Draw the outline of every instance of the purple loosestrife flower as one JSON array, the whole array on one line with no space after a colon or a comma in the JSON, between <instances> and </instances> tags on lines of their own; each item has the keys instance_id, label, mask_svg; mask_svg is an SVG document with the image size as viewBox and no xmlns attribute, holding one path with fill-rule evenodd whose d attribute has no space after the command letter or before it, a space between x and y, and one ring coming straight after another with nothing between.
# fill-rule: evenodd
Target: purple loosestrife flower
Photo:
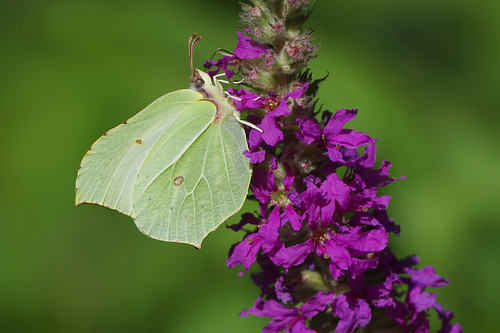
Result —
<instances>
[{"instance_id":1,"label":"purple loosestrife flower","mask_svg":"<svg viewBox=\"0 0 500 333\"><path fill-rule=\"evenodd\" d=\"M258 58L264 53L269 53L269 47L265 45L259 43L244 35L239 31L237 31L238 42L236 47L234 50L234 54L240 59L249 59Z\"/></svg>"},{"instance_id":2,"label":"purple loosestrife flower","mask_svg":"<svg viewBox=\"0 0 500 333\"><path fill-rule=\"evenodd\" d=\"M450 322L453 317L453 313L451 311L441 308L443 307L439 304L435 304L434 307L438 314L439 319L441 319L443 324L442 323L442 328L437 332L440 333L458 333L462 332L462 328L461 328L460 324L456 323L454 324L450 324Z\"/></svg>"},{"instance_id":3,"label":"purple loosestrife flower","mask_svg":"<svg viewBox=\"0 0 500 333\"><path fill-rule=\"evenodd\" d=\"M375 142L375 139L371 138L367 135L355 130L345 129L342 128L346 122L354 119L358 110L354 109L349 110L345 109L339 109L323 129L313 120L309 118L297 119L301 129L296 134L297 138L306 144L310 144L315 142L322 146L326 147L329 157L332 162L340 162L347 165L347 162L343 159L341 147L351 149L355 149L360 146Z\"/></svg>"},{"instance_id":4,"label":"purple loosestrife flower","mask_svg":"<svg viewBox=\"0 0 500 333\"><path fill-rule=\"evenodd\" d=\"M227 267L231 268L241 264L244 268L243 272L239 273L239 275L243 275L251 266L255 262L257 258L257 254L261 247L262 241L262 237L256 233L252 233L244 238L243 241L236 244L231 248L227 262Z\"/></svg>"},{"instance_id":5,"label":"purple loosestrife flower","mask_svg":"<svg viewBox=\"0 0 500 333\"><path fill-rule=\"evenodd\" d=\"M434 309L442 321L442 326L438 333L461 333L460 325L451 323L453 314L436 302L436 294L426 291L427 287L437 288L449 283L428 266L421 269L415 267L419 261L415 255L398 261L388 246L389 232L399 236L400 228L389 216L387 210L391 197L379 194L379 189L399 179L389 176L390 163L384 160L377 169L375 139L357 130L344 128L357 114L357 109L339 109L333 116L325 110L322 115L323 121L318 122L315 96L320 80L314 80L306 66L318 47L313 44L312 32L302 31L302 25L312 9L313 0L286 0L274 1L252 0L252 5L243 5L242 21L244 29L237 33L238 41L233 55L224 55L221 59L204 63L209 67L216 67L209 75L215 75L222 71L231 82L240 86L226 89L241 117L261 129L247 128L248 150L243 153L254 167L250 187L253 200L258 201L258 212L243 214L240 222L230 228L244 232L242 240L231 247L227 261L227 267L243 266L242 275L257 262L261 270L250 275L262 292L251 308L242 312L242 317L250 314L272 318L261 332L325 332L352 333L362 327L364 332L429 332L428 312Z\"/></svg>"},{"instance_id":6,"label":"purple loosestrife flower","mask_svg":"<svg viewBox=\"0 0 500 333\"><path fill-rule=\"evenodd\" d=\"M307 83L300 88L290 92L285 95L280 101L276 108L265 115L259 127L262 129L262 137L266 144L271 146L275 146L278 142L283 140L283 133L281 129L277 126L276 122L276 118L282 116L289 115L291 111L288 105L288 98L297 99L302 97L309 84Z\"/></svg>"},{"instance_id":7,"label":"purple loosestrife flower","mask_svg":"<svg viewBox=\"0 0 500 333\"><path fill-rule=\"evenodd\" d=\"M241 242L236 244L231 248L227 263L227 267L233 267L242 264L246 270L239 275L241 275L247 271L250 266L256 261L256 255L261 248L264 252L268 252L280 245L278 239L278 231L282 224L278 205L276 206L263 223L259 224L260 227L258 232L250 234Z\"/></svg>"},{"instance_id":8,"label":"purple loosestrife flower","mask_svg":"<svg viewBox=\"0 0 500 333\"><path fill-rule=\"evenodd\" d=\"M340 318L335 332L344 333L348 333L352 332L359 326L365 327L371 319L372 313L372 308L390 307L394 305L394 300L392 296L393 290L393 280L391 276L387 276L384 281L374 285L368 286L365 285L365 278L363 277L356 279L346 279L350 287L350 291L344 293L336 296L334 300L331 304L333 312Z\"/></svg>"},{"instance_id":9,"label":"purple loosestrife flower","mask_svg":"<svg viewBox=\"0 0 500 333\"><path fill-rule=\"evenodd\" d=\"M267 326L263 328L262 332L269 333L284 331L288 333L310 333L317 332L305 326L306 319L314 317L315 315L324 310L334 297L333 293L319 292L308 300L301 307L287 307L274 300L265 300L257 299L257 300L252 308L243 311L241 315L244 316L251 314L273 318L273 319Z\"/></svg>"},{"instance_id":10,"label":"purple loosestrife flower","mask_svg":"<svg viewBox=\"0 0 500 333\"><path fill-rule=\"evenodd\" d=\"M203 66L206 68L216 67L217 68L206 73L213 77L221 70L225 73L227 79L231 79L235 74L235 70L230 67L238 67L239 63L243 60L253 59L258 58L269 52L269 47L263 44L257 42L245 36L239 31L237 31L238 42L236 47L233 51L234 55L225 55L217 61L206 61Z\"/></svg>"},{"instance_id":11,"label":"purple loosestrife flower","mask_svg":"<svg viewBox=\"0 0 500 333\"><path fill-rule=\"evenodd\" d=\"M343 275L343 270L347 270L353 263L352 256L361 256L373 252L378 252L384 249L388 240L388 233L380 228L362 232L360 227L352 227L342 226L335 222L331 221L336 208L343 204L348 205L349 187L341 181L336 174L330 174L319 189L313 182L307 183L307 190L301 194L301 210L305 212L301 219L308 221L311 237L304 242L287 247L283 246L270 258L273 262L286 268L299 265L314 251L317 256L330 260L329 267L333 278L337 278ZM358 258L352 268L354 276L360 275L359 271L363 264L370 266L369 262L363 263Z\"/></svg>"},{"instance_id":12,"label":"purple loosestrife flower","mask_svg":"<svg viewBox=\"0 0 500 333\"><path fill-rule=\"evenodd\" d=\"M228 92L233 98L233 102L237 111L240 111L244 109L250 109L263 107L265 99L255 93L242 89L237 90L231 87L228 87Z\"/></svg>"}]
</instances>

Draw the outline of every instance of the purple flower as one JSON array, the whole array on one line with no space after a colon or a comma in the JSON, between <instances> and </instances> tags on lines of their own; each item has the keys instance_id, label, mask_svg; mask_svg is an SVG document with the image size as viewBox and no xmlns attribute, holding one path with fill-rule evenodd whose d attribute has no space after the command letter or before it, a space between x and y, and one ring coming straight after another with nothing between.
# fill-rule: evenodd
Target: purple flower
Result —
<instances>
[{"instance_id":1,"label":"purple flower","mask_svg":"<svg viewBox=\"0 0 500 333\"><path fill-rule=\"evenodd\" d=\"M287 307L274 300L262 300L260 296L251 308L243 311L240 316L245 316L251 314L263 317L269 317L273 319L262 330L263 333L274 333L284 331L287 333L312 333L316 332L306 326L306 319L313 317L325 309L334 297L334 292L323 292L319 291L300 307Z\"/></svg>"},{"instance_id":2,"label":"purple flower","mask_svg":"<svg viewBox=\"0 0 500 333\"><path fill-rule=\"evenodd\" d=\"M261 44L244 35L239 31L237 31L238 40L237 45L233 52L240 59L249 59L258 58L264 53L268 53L270 48L266 45Z\"/></svg>"},{"instance_id":3,"label":"purple flower","mask_svg":"<svg viewBox=\"0 0 500 333\"><path fill-rule=\"evenodd\" d=\"M324 231L315 233L314 237L302 243L286 247L283 244L278 251L270 256L272 261L277 265L287 268L299 265L303 263L308 255L314 252L318 256L330 260L329 265L332 276L335 280L342 275L344 270L350 269L352 263L352 259L350 250L356 255L360 255L373 252L379 252L385 248L388 238L387 232L377 229L365 232L358 232L360 228L354 228L345 233L335 233ZM363 267L367 269L371 267L370 262L363 263L357 262L352 267L352 275L359 275L360 271Z\"/></svg>"},{"instance_id":4,"label":"purple flower","mask_svg":"<svg viewBox=\"0 0 500 333\"><path fill-rule=\"evenodd\" d=\"M307 220L310 227L314 230L319 229L322 225L326 226L330 222L335 210L335 204L325 196L321 188L316 187L315 183L311 182L306 183L307 190L300 194L301 204L301 208L304 213L303 218Z\"/></svg>"},{"instance_id":5,"label":"purple flower","mask_svg":"<svg viewBox=\"0 0 500 333\"><path fill-rule=\"evenodd\" d=\"M206 68L216 67L216 70L206 72L212 77L222 70L228 79L232 78L236 72L231 68L236 66L240 60L259 58L261 55L269 52L269 46L261 44L244 35L239 31L237 31L238 40L236 48L234 50L234 55L226 55L215 61L206 61L203 66Z\"/></svg>"},{"instance_id":6,"label":"purple flower","mask_svg":"<svg viewBox=\"0 0 500 333\"><path fill-rule=\"evenodd\" d=\"M302 219L301 215L296 212L292 205L287 205L285 209L285 212L283 218L286 221L290 222L291 228L297 231L302 227Z\"/></svg>"},{"instance_id":7,"label":"purple flower","mask_svg":"<svg viewBox=\"0 0 500 333\"><path fill-rule=\"evenodd\" d=\"M283 133L281 129L277 126L276 121L274 115L270 112L265 115L259 127L262 131L262 137L266 144L271 146L275 146L278 142L283 140Z\"/></svg>"},{"instance_id":8,"label":"purple flower","mask_svg":"<svg viewBox=\"0 0 500 333\"><path fill-rule=\"evenodd\" d=\"M396 180L402 180L406 177L394 178L389 177L389 170L391 166L391 163L387 161L383 161L379 169L373 169L376 159L376 144L370 144L365 148L365 152L363 156L361 156L354 150L347 150L344 154L345 157L347 151L352 156L356 155L355 161L352 165L354 172L354 179L349 184L358 190L362 190L366 188L375 189L386 185Z\"/></svg>"},{"instance_id":9,"label":"purple flower","mask_svg":"<svg viewBox=\"0 0 500 333\"><path fill-rule=\"evenodd\" d=\"M336 333L352 333L357 326L365 327L371 319L371 311L369 305L365 300L350 295L342 294L335 298L335 299L332 303L332 308L334 312L340 319L335 330Z\"/></svg>"},{"instance_id":10,"label":"purple flower","mask_svg":"<svg viewBox=\"0 0 500 333\"><path fill-rule=\"evenodd\" d=\"M439 276L431 266L427 266L422 269L416 269L406 266L401 269L411 276L400 279L408 285L408 290L404 302L396 302L395 307L388 309L389 315L404 327L413 332L429 332L430 329L426 311L434 307L442 317L444 333L447 328L460 331L460 325L454 326L449 324L449 318L436 301L436 293L430 293L425 291L425 287L440 287L446 285L448 281Z\"/></svg>"},{"instance_id":11,"label":"purple flower","mask_svg":"<svg viewBox=\"0 0 500 333\"><path fill-rule=\"evenodd\" d=\"M366 211L372 208L375 208L381 210L385 210L387 207L392 196L377 196L379 190L373 189L365 189L356 193L352 193L349 202L349 204L346 211L356 211L354 212Z\"/></svg>"},{"instance_id":12,"label":"purple flower","mask_svg":"<svg viewBox=\"0 0 500 333\"><path fill-rule=\"evenodd\" d=\"M283 268L288 268L302 264L305 260L308 255L314 250L315 244L313 240L310 239L304 242L294 245L286 247L283 243L280 248L275 251L270 255L270 259L272 260L275 265L285 267Z\"/></svg>"},{"instance_id":13,"label":"purple flower","mask_svg":"<svg viewBox=\"0 0 500 333\"><path fill-rule=\"evenodd\" d=\"M251 164L257 164L262 163L265 159L266 151L259 148L263 141L261 133L255 129L251 129L249 133L247 141L249 146L249 150L243 152L243 155L250 159ZM254 117L249 117L248 121Z\"/></svg>"},{"instance_id":14,"label":"purple flower","mask_svg":"<svg viewBox=\"0 0 500 333\"><path fill-rule=\"evenodd\" d=\"M385 307L393 305L394 301L391 296L393 280L388 276L384 282L371 286L364 286L364 277L357 279L347 279L350 289L348 292L338 295L331 304L333 312L339 317L339 322L335 331L337 333L351 333L359 326L365 327L371 319L371 310L370 303L377 307Z\"/></svg>"},{"instance_id":15,"label":"purple flower","mask_svg":"<svg viewBox=\"0 0 500 333\"><path fill-rule=\"evenodd\" d=\"M393 220L389 218L385 210L380 210L376 209L370 212L360 211L356 212L350 220L350 225L368 225L384 229L388 232L392 232L399 236L400 231L400 227L395 224Z\"/></svg>"},{"instance_id":16,"label":"purple flower","mask_svg":"<svg viewBox=\"0 0 500 333\"><path fill-rule=\"evenodd\" d=\"M449 282L437 274L432 266L427 266L422 269L405 268L406 273L410 274L409 283L413 286L421 288L432 287L440 287L448 284Z\"/></svg>"},{"instance_id":17,"label":"purple flower","mask_svg":"<svg viewBox=\"0 0 500 333\"><path fill-rule=\"evenodd\" d=\"M277 161L275 157L272 157L270 161L271 166L267 172L263 169L259 168L256 168L253 175L251 184L250 188L257 199L263 204L267 204L272 198L272 193L279 191L279 190L275 184L275 177L274 172L278 167Z\"/></svg>"},{"instance_id":18,"label":"purple flower","mask_svg":"<svg viewBox=\"0 0 500 333\"><path fill-rule=\"evenodd\" d=\"M355 279L369 269L376 269L379 263L379 259L380 258L376 257L373 259L365 259L351 258L351 264L348 269L351 279Z\"/></svg>"},{"instance_id":19,"label":"purple flower","mask_svg":"<svg viewBox=\"0 0 500 333\"><path fill-rule=\"evenodd\" d=\"M268 215L267 223L263 224L258 232L263 238L262 246L262 250L267 253L276 249L283 244L279 238L278 232L280 228L283 224L281 219L280 210L280 206L275 206L271 213Z\"/></svg>"},{"instance_id":20,"label":"purple flower","mask_svg":"<svg viewBox=\"0 0 500 333\"><path fill-rule=\"evenodd\" d=\"M231 79L234 75L235 73L233 69L230 68L233 67L237 64L237 60L238 60L237 56L233 55L234 56L224 56L221 58L215 61L205 61L204 63L204 67L207 68L216 67L216 69L207 72L207 75L208 74L212 77L217 74L218 74L221 69L224 72L227 79Z\"/></svg>"},{"instance_id":21,"label":"purple flower","mask_svg":"<svg viewBox=\"0 0 500 333\"><path fill-rule=\"evenodd\" d=\"M340 178L337 174L333 173L328 175L325 181L322 183L321 188L326 198L334 202L338 203L339 206L345 210L347 210L349 206L349 202L351 201L351 188L346 184Z\"/></svg>"},{"instance_id":22,"label":"purple flower","mask_svg":"<svg viewBox=\"0 0 500 333\"><path fill-rule=\"evenodd\" d=\"M388 241L388 234L385 230L379 229L374 229L367 231L361 231L361 227L353 227L349 228L341 228L348 232L336 233L331 236L336 240L336 241L353 250L355 250L358 255L371 253L374 252L379 252L386 248L386 245Z\"/></svg>"},{"instance_id":23,"label":"purple flower","mask_svg":"<svg viewBox=\"0 0 500 333\"><path fill-rule=\"evenodd\" d=\"M442 328L436 333L462 333L462 329L461 325L457 323L455 324L450 324L450 322L453 317L453 313L447 309L443 309L441 305L439 303L434 306L434 307L438 314L438 316L442 321Z\"/></svg>"},{"instance_id":24,"label":"purple flower","mask_svg":"<svg viewBox=\"0 0 500 333\"><path fill-rule=\"evenodd\" d=\"M233 99L233 102L235 106L237 111L245 109L251 109L256 108L263 107L264 103L266 99L255 93L246 90L242 88L242 89L237 90L231 87L228 87L228 92Z\"/></svg>"},{"instance_id":25,"label":"purple flower","mask_svg":"<svg viewBox=\"0 0 500 333\"><path fill-rule=\"evenodd\" d=\"M275 282L275 290L276 298L280 300L281 302L286 304L287 303L292 302L293 299L292 294L293 290L292 286L286 284L285 279L285 275L281 275Z\"/></svg>"},{"instance_id":26,"label":"purple flower","mask_svg":"<svg viewBox=\"0 0 500 333\"><path fill-rule=\"evenodd\" d=\"M291 111L288 105L288 98L295 99L302 97L309 84L307 83L300 88L290 92L285 95L281 100L277 107L273 110L267 113L264 117L259 127L262 129L262 137L266 144L271 146L275 146L278 142L283 140L283 133L281 129L277 126L276 121L276 117L287 115L291 114Z\"/></svg>"},{"instance_id":27,"label":"purple flower","mask_svg":"<svg viewBox=\"0 0 500 333\"><path fill-rule=\"evenodd\" d=\"M274 207L274 208L267 218L267 222L259 224L260 227L257 233L253 233L247 236L240 242L231 247L226 265L230 268L242 264L245 270L238 275L243 275L248 269L257 259L257 253L262 249L265 253L278 251L283 244L279 238L278 232L284 223L282 222L279 205Z\"/></svg>"},{"instance_id":28,"label":"purple flower","mask_svg":"<svg viewBox=\"0 0 500 333\"><path fill-rule=\"evenodd\" d=\"M254 164L258 164L263 162L265 159L265 152L264 150L260 150L252 152L251 152L247 150L243 152L243 154L244 156L250 159L250 163Z\"/></svg>"},{"instance_id":29,"label":"purple flower","mask_svg":"<svg viewBox=\"0 0 500 333\"><path fill-rule=\"evenodd\" d=\"M313 142L318 142L322 146L326 147L329 157L332 162L348 163L343 158L341 148L355 149L360 146L375 142L375 140L367 135L358 131L342 128L346 122L354 119L357 113L357 109L339 109L323 129L313 120L309 118L297 119L301 129L296 134L297 138L306 144L310 144Z\"/></svg>"},{"instance_id":30,"label":"purple flower","mask_svg":"<svg viewBox=\"0 0 500 333\"><path fill-rule=\"evenodd\" d=\"M239 273L240 276L244 274L251 266L256 260L257 254L260 249L263 239L257 233L253 233L244 238L242 241L232 246L229 252L229 255L226 263L227 267L231 268L241 264L244 268L244 271Z\"/></svg>"}]
</instances>

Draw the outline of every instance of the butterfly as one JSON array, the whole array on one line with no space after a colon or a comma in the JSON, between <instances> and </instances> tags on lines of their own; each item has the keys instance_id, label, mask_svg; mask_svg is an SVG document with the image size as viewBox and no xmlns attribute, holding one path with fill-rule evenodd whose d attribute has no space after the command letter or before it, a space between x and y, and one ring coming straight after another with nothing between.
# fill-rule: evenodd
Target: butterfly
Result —
<instances>
[{"instance_id":1,"label":"butterfly","mask_svg":"<svg viewBox=\"0 0 500 333\"><path fill-rule=\"evenodd\" d=\"M240 210L247 195L252 172L249 159L242 154L248 148L245 132L231 98L217 81L201 70L193 70L192 61L193 47L201 39L194 34L189 40L192 89L181 89L163 95L133 117L105 133L92 145L81 162L76 181L76 205L87 203L99 205L116 210L131 217L140 231L149 237L164 241L186 243L199 248L204 238L228 218Z\"/></svg>"}]
</instances>

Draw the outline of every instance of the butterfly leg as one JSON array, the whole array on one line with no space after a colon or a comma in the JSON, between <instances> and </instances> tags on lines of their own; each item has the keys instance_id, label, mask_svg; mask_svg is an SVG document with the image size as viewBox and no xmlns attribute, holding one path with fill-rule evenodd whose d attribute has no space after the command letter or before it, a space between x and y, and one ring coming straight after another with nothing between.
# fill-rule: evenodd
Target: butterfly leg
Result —
<instances>
[{"instance_id":1,"label":"butterfly leg","mask_svg":"<svg viewBox=\"0 0 500 333\"><path fill-rule=\"evenodd\" d=\"M233 114L237 120L237 121L258 131L262 133L262 129L259 128L255 125L254 124L241 119L240 116L240 112L238 111L234 111Z\"/></svg>"}]
</instances>

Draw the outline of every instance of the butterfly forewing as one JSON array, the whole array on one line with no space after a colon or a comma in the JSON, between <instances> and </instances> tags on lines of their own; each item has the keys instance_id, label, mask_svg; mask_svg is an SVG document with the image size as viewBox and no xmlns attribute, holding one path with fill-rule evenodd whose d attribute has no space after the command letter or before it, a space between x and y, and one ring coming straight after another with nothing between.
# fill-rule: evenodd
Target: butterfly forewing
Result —
<instances>
[{"instance_id":1,"label":"butterfly forewing","mask_svg":"<svg viewBox=\"0 0 500 333\"><path fill-rule=\"evenodd\" d=\"M184 136L184 140L178 140L166 149L160 163L171 164L197 138L188 138L189 133L195 132L200 134L209 126L213 119L216 111L214 106L200 109L197 115L198 121L192 123L190 129L179 130L177 124L193 113L191 106L203 96L199 93L188 89L172 92L159 98L129 120L109 131L93 144L83 159L78 173L76 187L76 204L91 203L100 205L117 210L133 217L133 203L132 198L139 171L151 154L157 155L158 143L164 144L165 139L173 135ZM162 166L157 163L156 168L162 170Z\"/></svg>"}]
</instances>

